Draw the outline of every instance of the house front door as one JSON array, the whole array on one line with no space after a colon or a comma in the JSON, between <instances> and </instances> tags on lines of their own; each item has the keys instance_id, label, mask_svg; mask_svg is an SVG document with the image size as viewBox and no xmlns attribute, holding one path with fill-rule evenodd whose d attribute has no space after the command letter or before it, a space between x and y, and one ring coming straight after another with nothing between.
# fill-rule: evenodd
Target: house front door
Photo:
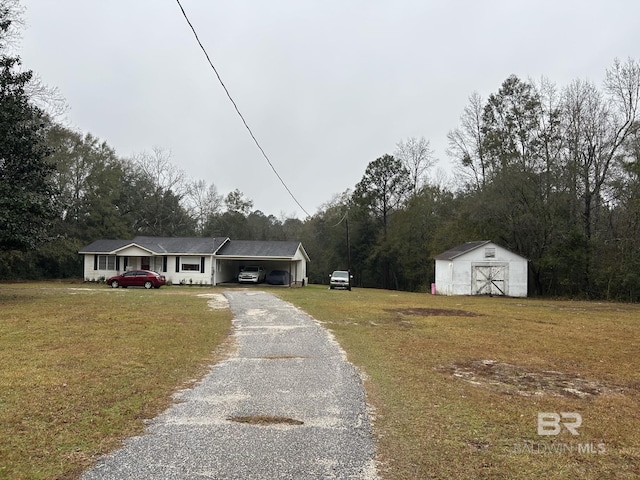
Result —
<instances>
[{"instance_id":1,"label":"house front door","mask_svg":"<svg viewBox=\"0 0 640 480\"><path fill-rule=\"evenodd\" d=\"M141 257L141 269L144 270L150 270L151 262L151 257L145 256L147 257Z\"/></svg>"}]
</instances>

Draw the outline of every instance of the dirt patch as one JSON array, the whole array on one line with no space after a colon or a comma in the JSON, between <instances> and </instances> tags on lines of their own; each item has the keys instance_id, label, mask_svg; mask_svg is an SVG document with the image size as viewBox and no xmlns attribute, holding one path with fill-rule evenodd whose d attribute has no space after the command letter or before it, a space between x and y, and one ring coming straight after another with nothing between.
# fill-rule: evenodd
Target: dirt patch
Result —
<instances>
[{"instance_id":1,"label":"dirt patch","mask_svg":"<svg viewBox=\"0 0 640 480\"><path fill-rule=\"evenodd\" d=\"M254 425L301 425L305 422L287 417L272 416L268 415L251 415L249 416L236 416L228 418L228 420L240 423L244 423Z\"/></svg>"},{"instance_id":2,"label":"dirt patch","mask_svg":"<svg viewBox=\"0 0 640 480\"><path fill-rule=\"evenodd\" d=\"M398 309L384 309L388 312L409 316L451 316L474 317L485 316L482 314L463 310L453 309L419 308L400 308Z\"/></svg>"},{"instance_id":3,"label":"dirt patch","mask_svg":"<svg viewBox=\"0 0 640 480\"><path fill-rule=\"evenodd\" d=\"M221 310L229 308L229 302L224 295L215 293L216 294L199 294L196 296L210 299L206 302L211 310Z\"/></svg>"},{"instance_id":4,"label":"dirt patch","mask_svg":"<svg viewBox=\"0 0 640 480\"><path fill-rule=\"evenodd\" d=\"M576 375L555 371L535 371L530 368L492 360L478 360L439 367L438 369L473 385L486 388L506 394L529 397L536 396L552 396L571 397L585 399L606 394L622 393L623 389L618 386L611 385L586 379Z\"/></svg>"}]
</instances>

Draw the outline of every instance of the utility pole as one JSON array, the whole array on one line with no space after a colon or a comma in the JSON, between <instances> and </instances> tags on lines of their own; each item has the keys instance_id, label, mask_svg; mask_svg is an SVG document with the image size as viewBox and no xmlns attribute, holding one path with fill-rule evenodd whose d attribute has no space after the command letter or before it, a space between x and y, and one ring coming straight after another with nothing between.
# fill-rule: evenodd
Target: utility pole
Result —
<instances>
[{"instance_id":1,"label":"utility pole","mask_svg":"<svg viewBox=\"0 0 640 480\"><path fill-rule=\"evenodd\" d=\"M351 280L352 276L351 271L351 266L350 243L350 235L349 228L348 211L345 218L346 220L346 230L347 252L347 256L348 278L348 290L351 291Z\"/></svg>"}]
</instances>

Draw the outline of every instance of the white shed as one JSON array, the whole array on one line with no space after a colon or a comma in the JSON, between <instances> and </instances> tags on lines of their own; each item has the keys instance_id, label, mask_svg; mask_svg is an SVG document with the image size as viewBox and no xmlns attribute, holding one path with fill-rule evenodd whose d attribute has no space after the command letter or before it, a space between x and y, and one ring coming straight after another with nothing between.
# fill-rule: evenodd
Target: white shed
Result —
<instances>
[{"instance_id":1,"label":"white shed","mask_svg":"<svg viewBox=\"0 0 640 480\"><path fill-rule=\"evenodd\" d=\"M490 241L476 241L462 244L435 257L435 286L436 294L447 295L501 295L515 297L527 297L528 260Z\"/></svg>"}]
</instances>

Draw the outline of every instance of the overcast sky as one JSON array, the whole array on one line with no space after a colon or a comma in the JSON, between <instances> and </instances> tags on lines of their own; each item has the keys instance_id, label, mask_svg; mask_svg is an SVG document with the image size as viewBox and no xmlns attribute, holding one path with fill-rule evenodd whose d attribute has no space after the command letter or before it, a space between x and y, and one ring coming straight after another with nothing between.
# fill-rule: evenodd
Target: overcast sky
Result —
<instances>
[{"instance_id":1,"label":"overcast sky","mask_svg":"<svg viewBox=\"0 0 640 480\"><path fill-rule=\"evenodd\" d=\"M636 0L457 0L180 0L237 105L278 172L307 212L314 214L320 205L359 182L370 162L386 153L392 154L398 141L414 136L429 139L441 169L450 173L446 134L455 127L472 91L486 98L511 74L536 80L544 76L561 87L580 77L600 85L614 59L640 58L640 3ZM46 84L57 87L68 103L67 124L105 140L122 158L158 147L171 152L172 161L190 177L213 183L223 195L237 188L265 214L305 217L259 152L209 66L175 0L22 0L27 15L20 51L25 67L34 70Z\"/></svg>"}]
</instances>

